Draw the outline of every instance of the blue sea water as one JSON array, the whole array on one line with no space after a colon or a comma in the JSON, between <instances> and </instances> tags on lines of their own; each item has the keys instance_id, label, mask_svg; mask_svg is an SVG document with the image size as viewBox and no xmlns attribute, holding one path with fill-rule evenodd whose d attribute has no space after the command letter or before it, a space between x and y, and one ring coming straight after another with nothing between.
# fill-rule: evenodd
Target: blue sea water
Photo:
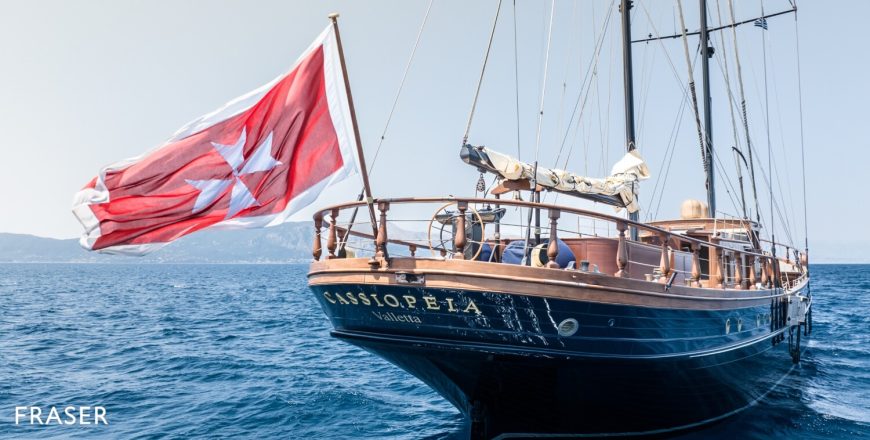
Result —
<instances>
[{"instance_id":1,"label":"blue sea water","mask_svg":"<svg viewBox=\"0 0 870 440\"><path fill-rule=\"evenodd\" d=\"M306 285L306 265L142 265L0 264L0 438L341 438L454 439L468 436L462 417L453 407L419 381L373 355L329 337L329 324ZM844 439L870 438L870 266L819 265L813 267L814 325L812 339L801 363L762 403L716 425L680 437L686 439L713 438L769 439L790 438ZM44 426L14 425L14 407L27 406L103 405L107 410L108 426Z\"/></svg>"}]
</instances>

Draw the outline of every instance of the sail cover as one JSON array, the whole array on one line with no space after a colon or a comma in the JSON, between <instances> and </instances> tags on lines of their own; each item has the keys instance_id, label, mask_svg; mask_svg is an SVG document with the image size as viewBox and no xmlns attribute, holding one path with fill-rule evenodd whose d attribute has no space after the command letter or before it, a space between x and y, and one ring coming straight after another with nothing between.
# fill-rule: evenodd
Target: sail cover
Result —
<instances>
[{"instance_id":1,"label":"sail cover","mask_svg":"<svg viewBox=\"0 0 870 440\"><path fill-rule=\"evenodd\" d=\"M639 208L635 195L637 183L650 177L649 169L637 150L630 151L613 166L610 177L600 178L582 176L563 170L538 166L536 177L534 165L522 162L517 159L482 146L474 146L466 144L463 148L460 155L463 161L480 169L495 174L504 180L535 180L539 185L552 190L613 205L619 208L625 207L628 212L637 212Z\"/></svg>"}]
</instances>

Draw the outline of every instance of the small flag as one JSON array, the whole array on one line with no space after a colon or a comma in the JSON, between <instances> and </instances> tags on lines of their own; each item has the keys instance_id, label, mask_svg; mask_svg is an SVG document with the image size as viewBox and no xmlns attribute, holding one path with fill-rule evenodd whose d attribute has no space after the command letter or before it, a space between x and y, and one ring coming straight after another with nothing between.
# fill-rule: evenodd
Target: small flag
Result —
<instances>
[{"instance_id":1,"label":"small flag","mask_svg":"<svg viewBox=\"0 0 870 440\"><path fill-rule=\"evenodd\" d=\"M768 28L768 23L766 19L767 18L762 17L757 19L754 22L754 26L757 27L763 28L765 30L769 29Z\"/></svg>"},{"instance_id":2,"label":"small flag","mask_svg":"<svg viewBox=\"0 0 870 440\"><path fill-rule=\"evenodd\" d=\"M232 101L220 109L194 120L153 151L106 167L75 196L73 212L85 229L80 242L85 249L111 253L142 255L157 249L178 238L204 228L243 228L273 226L285 222L293 214L314 201L325 188L358 173L355 138L352 133L349 103L346 94L335 34L331 25L315 41L288 72L256 90Z\"/></svg>"}]
</instances>

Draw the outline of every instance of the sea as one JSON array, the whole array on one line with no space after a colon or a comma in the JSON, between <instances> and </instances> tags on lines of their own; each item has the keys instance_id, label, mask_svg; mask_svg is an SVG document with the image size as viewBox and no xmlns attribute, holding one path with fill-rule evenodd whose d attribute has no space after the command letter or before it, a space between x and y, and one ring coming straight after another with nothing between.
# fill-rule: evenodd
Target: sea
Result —
<instances>
[{"instance_id":1,"label":"sea","mask_svg":"<svg viewBox=\"0 0 870 440\"><path fill-rule=\"evenodd\" d=\"M306 265L0 264L0 438L27 439L103 438L134 439L254 438L259 439L467 439L468 429L458 411L417 379L371 354L330 337L330 325L306 285ZM870 439L870 265L816 265L811 267L814 302L813 334L799 366L762 402L720 423L679 437L683 439ZM108 425L15 425L15 406L63 407L104 406Z\"/></svg>"}]
</instances>

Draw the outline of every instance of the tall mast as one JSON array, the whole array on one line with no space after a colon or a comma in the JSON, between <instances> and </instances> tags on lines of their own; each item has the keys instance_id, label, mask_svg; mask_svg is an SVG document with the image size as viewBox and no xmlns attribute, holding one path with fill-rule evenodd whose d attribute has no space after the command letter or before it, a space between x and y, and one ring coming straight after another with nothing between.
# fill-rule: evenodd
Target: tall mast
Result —
<instances>
[{"instance_id":1,"label":"tall mast","mask_svg":"<svg viewBox=\"0 0 870 440\"><path fill-rule=\"evenodd\" d=\"M633 151L636 147L634 116L633 81L630 12L632 5L632 0L621 0L620 9L621 14L624 76L625 125L626 131L626 147L628 152ZM629 219L636 222L639 218L639 210L629 214ZM631 228L631 238L637 241L637 232L636 228Z\"/></svg>"},{"instance_id":2,"label":"tall mast","mask_svg":"<svg viewBox=\"0 0 870 440\"><path fill-rule=\"evenodd\" d=\"M700 0L700 39L702 70L702 88L704 112L704 125L706 152L705 159L706 184L707 188L707 197L710 217L715 219L716 213L716 207L714 175L712 131L712 105L710 89L709 59L713 54L713 49L709 44L709 38L707 24L707 7L706 0Z\"/></svg>"}]
</instances>

